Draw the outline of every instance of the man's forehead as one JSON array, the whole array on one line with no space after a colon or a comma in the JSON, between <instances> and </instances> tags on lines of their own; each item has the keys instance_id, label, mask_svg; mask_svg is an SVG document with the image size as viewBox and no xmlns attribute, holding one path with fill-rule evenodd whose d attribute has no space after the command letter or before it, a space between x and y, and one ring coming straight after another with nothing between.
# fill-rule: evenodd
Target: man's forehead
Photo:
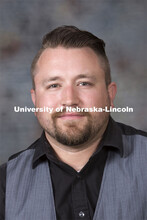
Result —
<instances>
[{"instance_id":1,"label":"man's forehead","mask_svg":"<svg viewBox=\"0 0 147 220\"><path fill-rule=\"evenodd\" d=\"M73 78L89 78L93 79L97 78L97 74L99 75L101 71L104 75L104 71L102 67L98 61L98 57L91 49L87 47L79 48L68 48L59 47L55 48L48 48L44 50L37 63L36 68L36 73L42 73L42 74L47 76L47 78L55 78L59 77L64 74L64 78L69 75L73 76ZM73 50L77 52L72 56L72 51L74 54ZM70 55L68 57L68 51ZM51 80L46 79L49 81ZM90 52L90 57L89 55Z\"/></svg>"},{"instance_id":2,"label":"man's forehead","mask_svg":"<svg viewBox=\"0 0 147 220\"><path fill-rule=\"evenodd\" d=\"M38 60L36 64L37 68L38 67L49 64L54 64L58 66L61 63L67 65L65 66L72 64L73 62L77 64L75 65L81 66L82 65L86 67L91 65L91 69L94 66L96 66L100 67L101 61L101 57L96 54L90 47L74 48L66 48L59 46L61 47L53 48L47 48L43 51ZM74 66L76 67L78 66Z\"/></svg>"}]
</instances>

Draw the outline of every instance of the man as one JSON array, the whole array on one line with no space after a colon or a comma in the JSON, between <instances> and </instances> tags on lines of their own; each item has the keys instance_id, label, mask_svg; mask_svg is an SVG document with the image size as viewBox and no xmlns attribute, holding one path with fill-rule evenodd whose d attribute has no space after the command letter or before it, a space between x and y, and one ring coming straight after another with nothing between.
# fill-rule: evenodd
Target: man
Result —
<instances>
[{"instance_id":1,"label":"man","mask_svg":"<svg viewBox=\"0 0 147 220\"><path fill-rule=\"evenodd\" d=\"M26 150L15 155L10 158L7 164L2 165L0 171L1 175L0 180L0 213L1 219L14 220L52 220L56 219L65 220L91 219L98 220L143 220L147 219L147 173L146 169L147 149L147 142L146 133L116 122L110 117L110 113L106 111L99 112L93 111L76 111L76 109L88 109L99 108L103 109L112 107L116 92L116 84L111 82L109 62L105 53L105 45L103 41L90 33L71 26L64 26L56 29L46 35L43 40L42 47L37 54L33 61L31 70L33 83L33 88L31 91L32 100L36 108L48 107L53 109L52 113L36 111L35 114L44 131L41 137ZM67 111L71 107L72 111Z\"/></svg>"}]
</instances>

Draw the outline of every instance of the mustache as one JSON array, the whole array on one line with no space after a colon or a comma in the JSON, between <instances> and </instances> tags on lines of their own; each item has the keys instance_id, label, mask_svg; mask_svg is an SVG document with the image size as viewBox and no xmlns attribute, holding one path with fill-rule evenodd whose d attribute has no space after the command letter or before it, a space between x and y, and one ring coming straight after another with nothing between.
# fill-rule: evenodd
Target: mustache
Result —
<instances>
[{"instance_id":1,"label":"mustache","mask_svg":"<svg viewBox=\"0 0 147 220\"><path fill-rule=\"evenodd\" d=\"M90 113L88 112L79 112L75 111L75 112L70 111L72 112L68 112L67 113L66 108L63 108L62 112L54 112L52 115L52 117L53 119L64 116L66 113L69 114L71 113L72 115L72 113L80 116L90 116Z\"/></svg>"}]
</instances>

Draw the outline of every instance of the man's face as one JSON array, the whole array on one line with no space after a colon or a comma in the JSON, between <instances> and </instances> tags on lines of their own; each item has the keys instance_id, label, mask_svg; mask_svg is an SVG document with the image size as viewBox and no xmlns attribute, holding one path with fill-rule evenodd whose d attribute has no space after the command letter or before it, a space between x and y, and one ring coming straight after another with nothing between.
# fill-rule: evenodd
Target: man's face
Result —
<instances>
[{"instance_id":1,"label":"man's face","mask_svg":"<svg viewBox=\"0 0 147 220\"><path fill-rule=\"evenodd\" d=\"M34 78L35 86L35 91L31 90L32 97L35 107L42 108L43 106L54 109L52 113L44 112L40 112L36 113L39 122L45 131L48 140L51 137L58 142L62 144L75 147L98 138L107 124L109 116L107 112L70 113L65 112L65 107L93 108L91 107L104 108L107 106L113 105L113 101L115 94L115 84L111 83L107 89L105 81L105 75L100 63L100 60L93 50L87 47L83 48L70 48L68 49L62 47L50 48L44 50L37 63L36 70L36 74ZM57 113L55 109L59 107L63 107L63 112Z\"/></svg>"}]
</instances>

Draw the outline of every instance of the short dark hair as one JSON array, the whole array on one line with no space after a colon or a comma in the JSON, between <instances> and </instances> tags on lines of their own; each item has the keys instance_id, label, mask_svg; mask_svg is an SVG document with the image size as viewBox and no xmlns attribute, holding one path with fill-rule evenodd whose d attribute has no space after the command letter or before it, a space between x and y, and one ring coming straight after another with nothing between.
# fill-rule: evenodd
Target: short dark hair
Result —
<instances>
[{"instance_id":1,"label":"short dark hair","mask_svg":"<svg viewBox=\"0 0 147 220\"><path fill-rule=\"evenodd\" d=\"M35 88L34 80L35 70L36 64L43 51L48 48L55 48L59 46L61 46L65 48L77 48L88 47L92 49L98 56L100 59L101 57L101 63L105 73L105 77L106 85L109 85L111 81L110 67L108 59L105 50L105 42L91 33L87 31L81 30L74 26L61 26L57 28L48 33L43 37L42 46L40 50L38 52L33 60L31 67L32 80L33 84L33 88Z\"/></svg>"}]
</instances>

